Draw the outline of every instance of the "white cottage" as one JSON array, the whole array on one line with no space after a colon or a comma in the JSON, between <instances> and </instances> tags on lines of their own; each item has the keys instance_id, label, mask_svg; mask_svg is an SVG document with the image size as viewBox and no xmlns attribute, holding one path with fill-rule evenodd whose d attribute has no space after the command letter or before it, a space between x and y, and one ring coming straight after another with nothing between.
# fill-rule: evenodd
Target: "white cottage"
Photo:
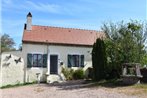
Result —
<instances>
[{"instance_id":1,"label":"white cottage","mask_svg":"<svg viewBox=\"0 0 147 98\"><path fill-rule=\"evenodd\" d=\"M22 41L22 52L21 57L22 57L24 61L24 65L23 72L24 70L23 76L24 82L32 82L37 80L37 76L39 76L40 80L40 81L44 81L51 82L55 80L60 80L62 75L61 70L61 66L74 69L83 68L85 71L87 68L92 66L92 60L91 56L92 46L96 39L104 37L104 33L93 30L86 30L82 29L70 28L54 27L48 26L32 25L32 17L31 13L28 13L27 18L27 22L24 27L24 29Z\"/></svg>"}]
</instances>

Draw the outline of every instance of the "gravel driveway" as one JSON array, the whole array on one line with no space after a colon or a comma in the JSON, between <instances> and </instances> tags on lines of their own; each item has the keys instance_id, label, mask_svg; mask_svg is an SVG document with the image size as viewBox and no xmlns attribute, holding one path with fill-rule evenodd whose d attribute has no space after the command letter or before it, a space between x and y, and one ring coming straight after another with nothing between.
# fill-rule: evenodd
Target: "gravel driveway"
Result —
<instances>
[{"instance_id":1,"label":"gravel driveway","mask_svg":"<svg viewBox=\"0 0 147 98\"><path fill-rule=\"evenodd\" d=\"M82 84L74 82L69 82L71 83L64 83L56 85L41 84L37 84L25 86L17 87L13 88L1 89L2 95L1 97L4 98L140 98L139 96L125 95L127 94L116 92L118 91L112 88L100 87L88 87L89 84Z\"/></svg>"}]
</instances>

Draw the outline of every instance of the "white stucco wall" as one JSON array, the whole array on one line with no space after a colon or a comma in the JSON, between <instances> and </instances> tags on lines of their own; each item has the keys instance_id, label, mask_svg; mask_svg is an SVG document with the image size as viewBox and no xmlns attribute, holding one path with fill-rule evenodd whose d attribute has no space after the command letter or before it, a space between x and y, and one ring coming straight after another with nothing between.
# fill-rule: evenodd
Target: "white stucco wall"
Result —
<instances>
[{"instance_id":1,"label":"white stucco wall","mask_svg":"<svg viewBox=\"0 0 147 98\"><path fill-rule=\"evenodd\" d=\"M86 60L85 64L87 64L86 61L87 62L91 61L91 56L89 52L93 49L92 48L86 47L80 47L66 46L49 46L49 49L50 53L55 54L59 54L59 59L61 62L62 60L64 64L67 65L67 59L68 61L67 56L69 54L84 54L84 56L85 62Z\"/></svg>"},{"instance_id":2,"label":"white stucco wall","mask_svg":"<svg viewBox=\"0 0 147 98\"><path fill-rule=\"evenodd\" d=\"M67 55L70 54L84 54L84 58L85 62L84 61L85 67L82 69L86 70L87 68L92 66L91 55L92 47L84 47L68 46L62 46L56 45L36 44L23 44L22 51L23 49L22 53L23 51L23 56L25 64L26 74L26 82L32 82L36 80L37 80L36 72L37 73L42 73L40 74L41 80L46 80L46 76L48 68L41 68L37 67L27 68L27 54L30 53L36 53L47 54L48 51L49 53L50 54L57 54L58 56L58 74L62 73L61 72L60 62L63 62L65 66L66 64L67 66ZM75 67L73 67L73 69L78 69Z\"/></svg>"},{"instance_id":3,"label":"white stucco wall","mask_svg":"<svg viewBox=\"0 0 147 98\"><path fill-rule=\"evenodd\" d=\"M40 45L36 44L38 45L28 44L23 44L22 46L22 50L25 66L24 64L25 74L25 82L32 82L37 81L37 75L35 74L40 73L40 78L41 82L47 81L46 80L46 78L47 68L34 67L28 68L27 67L27 54L30 53L37 53L46 54L47 52L47 46L45 45Z\"/></svg>"},{"instance_id":4,"label":"white stucco wall","mask_svg":"<svg viewBox=\"0 0 147 98\"><path fill-rule=\"evenodd\" d=\"M39 74L39 81L41 82L45 82L47 77L46 75L47 71L47 68L31 67L33 68L27 68L26 80L27 78L26 82L34 82L38 80L37 75L38 72Z\"/></svg>"},{"instance_id":5,"label":"white stucco wall","mask_svg":"<svg viewBox=\"0 0 147 98\"><path fill-rule=\"evenodd\" d=\"M24 80L23 82L24 78L23 79L24 75L24 69L23 71L24 67L24 62L22 58L21 58L21 62L16 63L15 60L17 60L21 57L20 56L17 56L13 54L13 52L9 53L3 53L1 56L1 65L0 63L1 67L0 71L1 75L0 73L1 78L0 76L1 81L0 82L1 86L10 85L18 84L20 83L24 83ZM6 59L6 56L10 56L11 53L11 57L10 59ZM20 53L17 54L20 55Z\"/></svg>"}]
</instances>

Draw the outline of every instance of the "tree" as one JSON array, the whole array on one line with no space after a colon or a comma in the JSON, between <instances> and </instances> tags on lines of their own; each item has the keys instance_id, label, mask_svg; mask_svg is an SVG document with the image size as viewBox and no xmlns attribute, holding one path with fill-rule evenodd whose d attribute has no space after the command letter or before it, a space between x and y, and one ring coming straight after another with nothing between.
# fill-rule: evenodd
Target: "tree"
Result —
<instances>
[{"instance_id":1,"label":"tree","mask_svg":"<svg viewBox=\"0 0 147 98\"><path fill-rule=\"evenodd\" d=\"M18 50L21 51L22 51L22 44L19 44Z\"/></svg>"},{"instance_id":2,"label":"tree","mask_svg":"<svg viewBox=\"0 0 147 98\"><path fill-rule=\"evenodd\" d=\"M142 58L141 63L143 66L146 65L147 65L147 52Z\"/></svg>"},{"instance_id":3,"label":"tree","mask_svg":"<svg viewBox=\"0 0 147 98\"><path fill-rule=\"evenodd\" d=\"M121 64L124 63L134 63L132 62L138 63L142 63L142 58L143 60L145 53L146 55L145 46L145 45L147 37L147 26L144 24L139 23L136 21L132 21L128 23L121 22L116 24L112 23L107 24L105 23L102 28L102 30L106 33L107 37L107 39L105 41L106 48L107 62L108 60L107 64L109 68L106 69L109 69L107 73L115 72L114 71L114 70L120 74L121 74ZM114 77L116 77L115 75Z\"/></svg>"},{"instance_id":4,"label":"tree","mask_svg":"<svg viewBox=\"0 0 147 98\"><path fill-rule=\"evenodd\" d=\"M13 39L7 34L3 34L1 37L1 52L8 51L15 50L14 45L15 47L15 43Z\"/></svg>"},{"instance_id":5,"label":"tree","mask_svg":"<svg viewBox=\"0 0 147 98\"><path fill-rule=\"evenodd\" d=\"M93 79L98 81L102 79L105 79L105 73L106 59L105 45L103 40L99 39L98 40L97 38L96 43L94 43L92 53L92 61L93 65L92 63L93 67L93 75L94 73Z\"/></svg>"}]
</instances>

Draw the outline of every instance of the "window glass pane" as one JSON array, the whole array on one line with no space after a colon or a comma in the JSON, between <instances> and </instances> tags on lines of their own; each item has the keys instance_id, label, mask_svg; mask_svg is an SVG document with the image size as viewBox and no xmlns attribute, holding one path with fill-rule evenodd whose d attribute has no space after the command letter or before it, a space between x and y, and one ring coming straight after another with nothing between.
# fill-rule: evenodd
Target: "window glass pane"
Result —
<instances>
[{"instance_id":1,"label":"window glass pane","mask_svg":"<svg viewBox=\"0 0 147 98\"><path fill-rule=\"evenodd\" d=\"M71 66L74 67L75 65L75 63L73 55L71 55Z\"/></svg>"},{"instance_id":2,"label":"window glass pane","mask_svg":"<svg viewBox=\"0 0 147 98\"><path fill-rule=\"evenodd\" d=\"M38 54L37 63L39 64L36 66L40 67L43 66L43 58L41 54Z\"/></svg>"},{"instance_id":3,"label":"window glass pane","mask_svg":"<svg viewBox=\"0 0 147 98\"><path fill-rule=\"evenodd\" d=\"M75 55L72 55L72 66L75 67L76 67L76 59Z\"/></svg>"},{"instance_id":4,"label":"window glass pane","mask_svg":"<svg viewBox=\"0 0 147 98\"><path fill-rule=\"evenodd\" d=\"M43 58L42 54L33 54L33 67L42 67L43 65Z\"/></svg>"},{"instance_id":5,"label":"window glass pane","mask_svg":"<svg viewBox=\"0 0 147 98\"><path fill-rule=\"evenodd\" d=\"M72 55L72 57L73 65L71 66L76 67L76 59L75 55Z\"/></svg>"},{"instance_id":6,"label":"window glass pane","mask_svg":"<svg viewBox=\"0 0 147 98\"><path fill-rule=\"evenodd\" d=\"M37 54L33 54L33 67L36 67L37 65Z\"/></svg>"},{"instance_id":7,"label":"window glass pane","mask_svg":"<svg viewBox=\"0 0 147 98\"><path fill-rule=\"evenodd\" d=\"M79 67L79 55L73 55L73 57L74 67Z\"/></svg>"},{"instance_id":8,"label":"window glass pane","mask_svg":"<svg viewBox=\"0 0 147 98\"><path fill-rule=\"evenodd\" d=\"M84 55L68 55L68 67L84 67Z\"/></svg>"},{"instance_id":9,"label":"window glass pane","mask_svg":"<svg viewBox=\"0 0 147 98\"><path fill-rule=\"evenodd\" d=\"M76 65L78 68L80 64L79 61L80 63L79 59L79 55L76 55Z\"/></svg>"}]
</instances>

